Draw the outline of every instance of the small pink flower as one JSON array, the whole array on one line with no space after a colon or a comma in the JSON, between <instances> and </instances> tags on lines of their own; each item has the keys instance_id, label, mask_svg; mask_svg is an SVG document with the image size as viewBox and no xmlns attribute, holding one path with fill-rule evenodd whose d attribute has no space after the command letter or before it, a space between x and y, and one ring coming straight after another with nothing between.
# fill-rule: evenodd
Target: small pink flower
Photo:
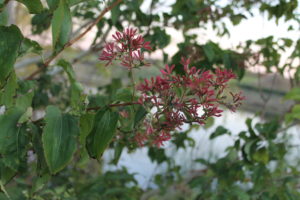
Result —
<instances>
[{"instance_id":1,"label":"small pink flower","mask_svg":"<svg viewBox=\"0 0 300 200\"><path fill-rule=\"evenodd\" d=\"M110 64L111 64L111 62L115 59L117 54L115 50L115 44L111 42L108 43L107 42L102 53L99 58L100 60L105 61L109 61L106 64L106 66Z\"/></svg>"},{"instance_id":2,"label":"small pink flower","mask_svg":"<svg viewBox=\"0 0 300 200\"><path fill-rule=\"evenodd\" d=\"M162 75L146 79L135 87L140 93L140 97L137 102L148 109L154 109L153 114L152 112L145 118L143 127L135 134L134 139L139 146L143 146L147 143L161 147L165 141L170 140L172 131L179 130L184 123L197 123L201 125L210 117L220 117L223 110L219 107L223 105L227 106L230 110L235 111L241 104L245 97L240 93L230 93L231 97L229 101L224 92L228 87L228 81L237 77L231 70L217 68L214 73L194 66L190 67L191 59L180 58L184 70L184 74L172 74L176 65L166 65L165 68L160 70ZM130 70L139 67L148 65L145 61L144 50L151 50L150 43L146 41L142 36L137 34L137 29L127 28L122 32L116 32L113 36L114 42L106 43L99 59L106 62L106 65L110 65L114 60L118 60L120 64ZM120 111L121 117L128 117L128 113L124 111Z\"/></svg>"},{"instance_id":3,"label":"small pink flower","mask_svg":"<svg viewBox=\"0 0 300 200\"><path fill-rule=\"evenodd\" d=\"M226 104L222 95L224 89L228 88L227 82L236 76L229 70L225 70L217 69L215 75L209 71L200 70L195 67L189 68L190 59L182 59L182 63L186 74L180 75L173 75L172 73L175 66L166 65L164 69L161 70L161 76L152 77L150 80L146 79L136 87L143 94L138 103L143 103L147 102L152 104L152 106L157 108L157 110L153 115L151 124L146 125L146 135L153 135L148 139L157 146L163 145L163 142L170 139L170 132L180 128L185 123L197 123L201 125L210 117L220 117L223 110L218 107L221 105L228 105L232 110L240 106L241 102L244 98L240 93L236 94L231 93L233 103L232 105ZM203 109L203 114L199 114L199 110Z\"/></svg>"},{"instance_id":4,"label":"small pink flower","mask_svg":"<svg viewBox=\"0 0 300 200\"><path fill-rule=\"evenodd\" d=\"M137 133L134 138L137 143L140 147L143 147L145 143L148 139L148 138L145 134L139 133Z\"/></svg>"},{"instance_id":5,"label":"small pink flower","mask_svg":"<svg viewBox=\"0 0 300 200\"><path fill-rule=\"evenodd\" d=\"M120 111L119 114L124 118L128 118L129 117L129 113L127 111L123 110L124 111Z\"/></svg>"},{"instance_id":6,"label":"small pink flower","mask_svg":"<svg viewBox=\"0 0 300 200\"><path fill-rule=\"evenodd\" d=\"M140 35L137 35L137 29L127 28L122 32L117 31L114 35L113 33L114 42L110 42L106 44L99 58L99 59L103 61L107 61L106 66L111 64L115 60L120 60L122 65L127 68L131 69L135 67L145 66L149 66L149 64L145 62L145 59L143 54L143 50L151 50L150 42L145 42L144 38Z\"/></svg>"},{"instance_id":7,"label":"small pink flower","mask_svg":"<svg viewBox=\"0 0 300 200\"><path fill-rule=\"evenodd\" d=\"M171 72L172 74L174 67L175 69L175 65L172 65L171 68L168 64L167 66L166 64L165 69L161 69L160 72L164 75L171 75Z\"/></svg>"}]
</instances>

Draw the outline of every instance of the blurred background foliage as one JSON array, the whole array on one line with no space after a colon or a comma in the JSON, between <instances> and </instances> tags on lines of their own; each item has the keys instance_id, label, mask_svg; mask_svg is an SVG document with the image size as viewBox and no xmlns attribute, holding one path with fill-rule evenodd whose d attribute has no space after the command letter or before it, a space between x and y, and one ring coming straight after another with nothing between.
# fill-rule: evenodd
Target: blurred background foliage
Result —
<instances>
[{"instance_id":1,"label":"blurred background foliage","mask_svg":"<svg viewBox=\"0 0 300 200\"><path fill-rule=\"evenodd\" d=\"M95 21L103 10L115 1L104 0L0 0L0 69L0 103L1 107L0 126L0 199L48 199L66 200L79 199L132 200L136 199L151 200L169 199L188 200L217 199L244 200L250 199L269 200L300 199L299 139L300 99L300 69L299 6L297 0L179 0L175 1L145 0L125 0L114 6L93 28L83 39L69 46L70 39L76 37ZM247 98L243 110L236 113L225 113L228 124L221 120L209 120L205 126L187 125L173 134L173 139L161 148L147 147L140 148L130 144L130 137L112 141L102 160L90 160L85 147L85 137L90 130L94 115L87 113L83 115L82 111L88 101L88 107L104 106L114 101L128 98L125 88L129 81L124 70L117 66L106 68L97 59L105 42L110 40L111 33L128 27L136 27L144 36L146 41L150 41L154 52L146 57L155 67L137 71L136 80L158 74L160 68L165 64L176 64L175 73L184 73L179 61L182 56L189 57L196 68L213 70L219 67L231 69L237 74L239 80L231 83L233 88L242 88ZM80 129L79 139L75 141L77 148L72 159L64 169L55 175L50 175L43 152L42 131L45 122L42 118L48 105L56 105L62 110L79 117ZM219 42L223 40L233 41L231 29L257 15L267 15L269 21L278 25L285 24L286 32L296 32L297 38L271 36L244 41L230 48L224 48ZM220 40L199 39L201 30L208 30ZM41 72L30 81L25 78L37 70ZM133 166L143 167L146 174L139 174ZM18 138L7 145L4 139L12 136ZM146 185L142 182L141 176L149 177ZM170 55L166 49L171 46L174 53ZM134 122L122 120L123 125ZM215 148L220 152L216 155L212 154ZM19 45L18 51L14 51L14 45ZM175 40L182 34L182 41ZM57 117L67 118L65 113ZM140 116L146 111L139 110ZM147 162L154 168L147 167Z\"/></svg>"}]
</instances>

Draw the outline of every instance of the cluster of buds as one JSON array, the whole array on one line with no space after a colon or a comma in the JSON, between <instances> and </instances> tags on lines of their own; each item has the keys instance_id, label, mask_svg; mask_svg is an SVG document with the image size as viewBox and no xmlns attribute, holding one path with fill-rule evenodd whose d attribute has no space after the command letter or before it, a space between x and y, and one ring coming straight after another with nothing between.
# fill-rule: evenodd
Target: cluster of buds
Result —
<instances>
[{"instance_id":1,"label":"cluster of buds","mask_svg":"<svg viewBox=\"0 0 300 200\"><path fill-rule=\"evenodd\" d=\"M137 35L137 29L128 28L121 32L117 32L113 35L114 41L106 43L101 55L100 55L99 59L107 62L106 66L111 64L115 60L121 61L121 65L129 69L136 68L149 65L144 61L144 55L143 50L151 50L150 42L145 42L144 38L140 35Z\"/></svg>"},{"instance_id":2,"label":"cluster of buds","mask_svg":"<svg viewBox=\"0 0 300 200\"><path fill-rule=\"evenodd\" d=\"M189 68L190 60L182 58L181 63L183 66L185 74L183 75L176 75L172 73L175 66L174 65L170 66L166 65L164 69L161 70L161 76L153 77L149 80L145 79L143 83L139 84L137 88L141 93L142 95L139 100L141 104L148 107L155 108L155 111L150 121L145 122L146 128L145 133L140 133L137 136L137 142L141 145L148 141L159 146L163 144L163 142L170 139L170 132L180 128L185 123L195 123L203 125L209 117L220 117L223 110L220 109L221 104L227 107L234 112L244 98L240 93L235 94L230 92L232 98L229 103L225 93L228 86L228 81L235 78L235 76L231 70L226 70L216 69L214 74L209 71L199 70L194 67Z\"/></svg>"},{"instance_id":3,"label":"cluster of buds","mask_svg":"<svg viewBox=\"0 0 300 200\"><path fill-rule=\"evenodd\" d=\"M184 123L195 123L203 125L209 117L220 117L223 110L219 108L222 105L233 111L239 106L244 98L241 93L237 93L227 92L228 82L236 77L231 70L221 69L216 69L214 73L210 71L198 69L195 67L189 67L190 60L182 58L181 63L185 73L183 75L173 74L174 66L167 65L161 71L161 75L150 79L146 79L135 88L141 93L138 103L152 111L144 119L142 131L135 132L135 140L138 145L142 146L148 143L160 146L166 141L170 140L171 136L171 132L181 128ZM123 32L117 32L113 35L114 41L106 44L105 49L100 56L100 60L107 61L107 65L111 64L113 60L120 60L122 65L130 69L145 65L142 49L151 50L149 42L145 42L142 36L137 36L135 29L128 28Z\"/></svg>"}]
</instances>

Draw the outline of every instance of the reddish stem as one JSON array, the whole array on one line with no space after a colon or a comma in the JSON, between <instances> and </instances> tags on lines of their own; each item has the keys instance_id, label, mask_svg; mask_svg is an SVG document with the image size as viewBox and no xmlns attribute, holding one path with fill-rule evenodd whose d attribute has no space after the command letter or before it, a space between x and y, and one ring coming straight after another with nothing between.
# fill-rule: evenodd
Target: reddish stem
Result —
<instances>
[{"instance_id":1,"label":"reddish stem","mask_svg":"<svg viewBox=\"0 0 300 200\"><path fill-rule=\"evenodd\" d=\"M124 106L137 105L141 103L138 102L127 102L129 103L114 104L107 105L110 107L120 107ZM97 107L93 107L87 108L87 111L94 110L98 110L104 107L99 107L101 106Z\"/></svg>"}]
</instances>

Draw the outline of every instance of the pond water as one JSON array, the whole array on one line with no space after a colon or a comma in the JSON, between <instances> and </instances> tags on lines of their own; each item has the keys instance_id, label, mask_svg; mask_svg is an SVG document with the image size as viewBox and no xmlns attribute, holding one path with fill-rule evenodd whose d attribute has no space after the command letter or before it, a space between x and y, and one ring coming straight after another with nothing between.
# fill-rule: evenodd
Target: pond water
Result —
<instances>
[{"instance_id":1,"label":"pond water","mask_svg":"<svg viewBox=\"0 0 300 200\"><path fill-rule=\"evenodd\" d=\"M176 163L181 166L182 173L187 173L193 170L199 169L202 167L192 160L199 158L204 158L212 161L225 155L225 150L228 146L233 144L233 137L243 130L248 129L244 121L248 118L253 118L255 114L247 112L239 112L233 113L229 111L225 111L222 116L223 117L215 118L214 124L208 129L201 128L198 130L194 130L190 132L190 136L196 141L194 148L181 149L177 150L175 146L166 142L162 148L166 148L166 154L173 157ZM104 171L109 170L119 169L125 166L130 173L136 173L135 177L141 186L145 188L153 186L152 182L153 176L157 173L165 171L167 166L163 164L159 166L155 163L151 162L147 154L148 150L147 148L141 148L132 153L128 153L127 151L123 151L123 152L117 166L109 165L108 162L113 156L113 151L109 150L104 155ZM212 140L209 139L210 134L220 125L232 131L232 136L224 135ZM259 122L259 118L254 118L253 123ZM181 129L187 129L187 125Z\"/></svg>"},{"instance_id":2,"label":"pond water","mask_svg":"<svg viewBox=\"0 0 300 200\"><path fill-rule=\"evenodd\" d=\"M162 148L166 148L166 154L173 157L176 163L181 166L181 172L187 174L192 171L203 168L201 165L192 161L198 158L204 158L208 160L213 161L225 155L225 151L228 146L233 144L234 138L240 132L248 129L244 121L248 118L253 118L253 124L263 120L255 116L253 113L240 111L235 113L229 111L225 111L222 117L216 118L214 124L208 129L201 128L198 130L194 130L190 132L190 136L194 139L196 143L194 148L181 149L177 150L175 146L167 142ZM123 167L126 167L130 173L134 173L137 181L142 188L154 187L153 180L154 175L158 173L165 172L167 167L166 164L159 165L156 163L151 162L147 154L149 150L146 148L141 148L132 153L129 153L124 150L117 166L107 164L113 156L113 151L109 150L104 155L104 171L119 169ZM212 140L208 139L210 135L220 124L232 132L232 136L226 135L221 136ZM287 132L291 135L292 140L291 144L298 145L300 144L300 140L299 127L294 127ZM298 147L289 154L290 160L296 157L295 156L299 157L299 149ZM183 130L187 128L186 125Z\"/></svg>"}]
</instances>

